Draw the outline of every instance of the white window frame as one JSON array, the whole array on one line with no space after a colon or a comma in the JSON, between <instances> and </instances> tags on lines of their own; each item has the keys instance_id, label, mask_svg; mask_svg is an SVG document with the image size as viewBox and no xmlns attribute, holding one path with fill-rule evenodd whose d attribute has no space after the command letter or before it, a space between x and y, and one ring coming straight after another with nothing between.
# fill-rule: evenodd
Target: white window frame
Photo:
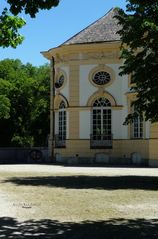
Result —
<instances>
[{"instance_id":1,"label":"white window frame","mask_svg":"<svg viewBox=\"0 0 158 239\"><path fill-rule=\"evenodd\" d=\"M111 138L112 132L112 116L111 103L106 98L102 97L101 97L95 101L92 108L91 126L91 130L93 139L96 140L100 140L109 139L110 136ZM97 126L100 131L97 136L97 132L95 133L96 129L97 131ZM99 115L100 113L100 119L97 119L97 111ZM100 121L100 124L98 124L98 121ZM97 103L98 100L98 105L96 105ZM106 128L106 132L104 131ZM95 128L93 127L96 126Z\"/></svg>"},{"instance_id":2,"label":"white window frame","mask_svg":"<svg viewBox=\"0 0 158 239\"><path fill-rule=\"evenodd\" d=\"M62 140L66 140L66 131L67 119L66 115L65 104L63 100L60 104L59 109L58 125L58 130L59 140L64 141Z\"/></svg>"},{"instance_id":3,"label":"white window frame","mask_svg":"<svg viewBox=\"0 0 158 239\"><path fill-rule=\"evenodd\" d=\"M134 119L131 125L131 130L132 138L135 139L142 139L144 134L144 123L142 118L140 118L139 114L134 108L133 106L132 109L132 113L138 114L137 115Z\"/></svg>"},{"instance_id":4,"label":"white window frame","mask_svg":"<svg viewBox=\"0 0 158 239\"><path fill-rule=\"evenodd\" d=\"M143 124L143 120L141 120L139 116L136 118L135 118L132 124L132 137L135 139L139 139L143 138L143 127L144 129Z\"/></svg>"}]
</instances>

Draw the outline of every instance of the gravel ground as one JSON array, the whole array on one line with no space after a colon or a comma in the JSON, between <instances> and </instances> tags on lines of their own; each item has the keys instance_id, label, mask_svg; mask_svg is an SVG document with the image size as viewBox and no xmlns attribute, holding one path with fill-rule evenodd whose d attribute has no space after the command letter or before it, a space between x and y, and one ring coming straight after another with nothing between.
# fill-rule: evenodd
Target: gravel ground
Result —
<instances>
[{"instance_id":1,"label":"gravel ground","mask_svg":"<svg viewBox=\"0 0 158 239\"><path fill-rule=\"evenodd\" d=\"M63 239L128 239L158 239L158 168L152 168L103 167L77 167L50 165L32 165L0 165L0 239Z\"/></svg>"},{"instance_id":2,"label":"gravel ground","mask_svg":"<svg viewBox=\"0 0 158 239\"><path fill-rule=\"evenodd\" d=\"M30 164L32 165L0 165L0 175L2 171L3 172L15 172L20 173L24 172L47 173L66 173L70 174L68 173L74 174L72 173L83 174L102 175L117 175L115 176L121 175L119 176L128 175L147 176L158 176L158 168L139 168L135 167L131 168L123 167L94 167L96 166L90 167L78 167L80 166L74 167L63 166L53 165L36 165Z\"/></svg>"}]
</instances>

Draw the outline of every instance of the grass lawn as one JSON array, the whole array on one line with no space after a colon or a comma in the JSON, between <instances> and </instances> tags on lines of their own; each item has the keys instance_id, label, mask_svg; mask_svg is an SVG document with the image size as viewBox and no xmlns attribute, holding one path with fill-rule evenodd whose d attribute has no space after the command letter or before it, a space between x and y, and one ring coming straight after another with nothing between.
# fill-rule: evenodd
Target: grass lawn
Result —
<instances>
[{"instance_id":1,"label":"grass lawn","mask_svg":"<svg viewBox=\"0 0 158 239\"><path fill-rule=\"evenodd\" d=\"M124 168L81 168L39 165L6 165L0 167L0 239L40 238L47 239L55 238L59 239L70 238L77 239L81 238L85 239L102 238L158 238L158 169Z\"/></svg>"}]
</instances>

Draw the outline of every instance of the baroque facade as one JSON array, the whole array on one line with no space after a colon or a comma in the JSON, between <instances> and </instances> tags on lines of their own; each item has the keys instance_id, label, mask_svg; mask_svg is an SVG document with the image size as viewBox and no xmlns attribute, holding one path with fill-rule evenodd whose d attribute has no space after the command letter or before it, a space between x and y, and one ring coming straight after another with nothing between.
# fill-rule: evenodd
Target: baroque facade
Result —
<instances>
[{"instance_id":1,"label":"baroque facade","mask_svg":"<svg viewBox=\"0 0 158 239\"><path fill-rule=\"evenodd\" d=\"M88 162L92 162L112 164L148 164L152 166L158 166L158 124L152 124L149 122L143 122L138 116L131 125L124 125L125 118L132 110L131 103L136 97L135 93L130 92L131 81L129 76L119 76L119 68L123 63L120 57L120 37L117 33L119 27L115 18L113 18L116 13L117 9L111 9L107 14L61 45L56 48L51 49L42 53L51 63L52 78L51 79L51 117L50 138L49 147L51 152L57 161L63 162L67 161L84 163Z\"/></svg>"}]
</instances>

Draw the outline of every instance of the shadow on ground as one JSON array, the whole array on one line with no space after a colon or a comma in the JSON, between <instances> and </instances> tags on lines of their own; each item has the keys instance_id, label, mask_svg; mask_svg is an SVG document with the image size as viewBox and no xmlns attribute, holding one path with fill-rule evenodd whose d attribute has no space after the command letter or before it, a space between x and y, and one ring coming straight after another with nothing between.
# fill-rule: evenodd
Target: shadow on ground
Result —
<instances>
[{"instance_id":1,"label":"shadow on ground","mask_svg":"<svg viewBox=\"0 0 158 239\"><path fill-rule=\"evenodd\" d=\"M85 221L78 223L69 222L61 223L58 221L54 221L49 219L37 221L31 220L22 222L18 222L15 218L7 217L0 217L0 239L29 239L33 238L44 239L97 239L95 238L104 239L117 239L128 239L149 238L151 239L158 238L158 220L154 219L149 220L141 219L130 220L120 219L116 219L105 221L97 221L99 222L91 221Z\"/></svg>"},{"instance_id":2,"label":"shadow on ground","mask_svg":"<svg viewBox=\"0 0 158 239\"><path fill-rule=\"evenodd\" d=\"M73 189L102 189L109 190L128 189L132 189L153 190L157 190L158 188L158 177L142 176L89 176L85 176L77 175L79 176L74 175L76 176L53 176L21 177L13 177L3 181L3 183L12 183L16 185L27 186L40 186L55 187L59 187Z\"/></svg>"}]
</instances>

